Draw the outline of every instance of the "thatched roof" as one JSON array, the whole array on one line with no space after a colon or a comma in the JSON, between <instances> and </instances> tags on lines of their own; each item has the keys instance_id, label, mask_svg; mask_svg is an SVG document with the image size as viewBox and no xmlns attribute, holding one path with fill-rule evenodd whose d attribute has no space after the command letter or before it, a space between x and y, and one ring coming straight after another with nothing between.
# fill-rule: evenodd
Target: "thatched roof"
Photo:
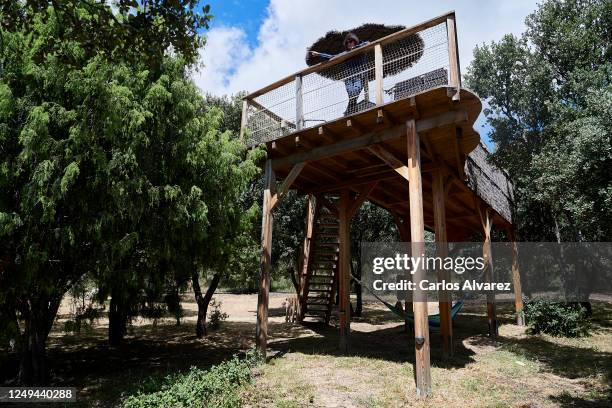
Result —
<instances>
[{"instance_id":1,"label":"thatched roof","mask_svg":"<svg viewBox=\"0 0 612 408\"><path fill-rule=\"evenodd\" d=\"M500 169L488 161L490 153L482 141L468 156L465 165L465 172L468 180L467 184L474 192L479 197L508 222L512 223L512 211L514 198L513 193L513 186L506 172Z\"/></svg>"},{"instance_id":2,"label":"thatched roof","mask_svg":"<svg viewBox=\"0 0 612 408\"><path fill-rule=\"evenodd\" d=\"M367 23L353 29L341 31L330 31L324 36L315 41L308 49L314 51L335 55L345 52L343 42L348 33L353 33L362 41L372 42L402 30L405 26L388 26L380 24ZM392 59L397 59L394 63L384 65L384 76L394 75L410 67L422 57L424 46L424 42L418 34L414 34L399 39L385 46L383 54L383 64ZM340 72L342 63L339 67L331 67L327 70L319 71L320 75L336 80L341 79L342 74ZM322 58L307 53L306 60L307 65L311 66L322 62ZM373 64L374 56L373 51L363 53L364 64ZM370 81L374 79L373 69L371 75ZM398 58L401 54L402 58Z\"/></svg>"}]
</instances>

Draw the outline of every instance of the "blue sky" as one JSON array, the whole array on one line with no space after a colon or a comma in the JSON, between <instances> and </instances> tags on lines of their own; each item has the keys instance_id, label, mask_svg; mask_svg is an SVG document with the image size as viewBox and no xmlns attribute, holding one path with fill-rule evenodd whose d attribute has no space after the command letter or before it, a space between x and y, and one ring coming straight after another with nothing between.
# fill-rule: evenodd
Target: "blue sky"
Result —
<instances>
[{"instance_id":1,"label":"blue sky","mask_svg":"<svg viewBox=\"0 0 612 408\"><path fill-rule=\"evenodd\" d=\"M472 51L476 45L500 40L503 35L509 33L520 35L525 29L524 20L536 7L537 0L492 1L488 0L439 0L427 3L417 0L252 0L243 1L231 0L212 0L201 4L210 4L214 18L207 33L207 43L202 51L200 60L202 68L194 76L195 83L205 92L218 95L235 93L241 91L253 91L304 68L304 54L307 46L330 30L352 28L367 22L410 26L452 10L456 12L461 69L464 74L472 58ZM488 141L484 116L482 113L474 127L480 131L483 140Z\"/></svg>"},{"instance_id":2,"label":"blue sky","mask_svg":"<svg viewBox=\"0 0 612 408\"><path fill-rule=\"evenodd\" d=\"M257 42L257 35L267 13L267 7L270 0L248 0L244 1L232 0L214 0L201 2L201 5L210 4L211 8L211 13L214 17L210 27L214 29L219 26L234 26L241 27L246 33L247 41L250 47L255 47Z\"/></svg>"}]
</instances>

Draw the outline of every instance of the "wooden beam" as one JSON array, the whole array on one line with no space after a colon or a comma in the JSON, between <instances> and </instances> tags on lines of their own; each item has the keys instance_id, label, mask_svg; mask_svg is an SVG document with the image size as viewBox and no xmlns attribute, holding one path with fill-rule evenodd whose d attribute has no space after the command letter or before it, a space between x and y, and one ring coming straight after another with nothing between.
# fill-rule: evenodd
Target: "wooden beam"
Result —
<instances>
[{"instance_id":1,"label":"wooden beam","mask_svg":"<svg viewBox=\"0 0 612 408\"><path fill-rule=\"evenodd\" d=\"M390 152L381 145L377 144L378 145L372 145L367 147L368 151L369 151L378 157L390 167L392 168L405 179L408 180L408 167L405 165Z\"/></svg>"},{"instance_id":2,"label":"wooden beam","mask_svg":"<svg viewBox=\"0 0 612 408\"><path fill-rule=\"evenodd\" d=\"M341 352L348 353L349 345L350 323L350 231L350 216L349 212L350 206L350 193L348 189L341 190L339 209L339 272L339 307L340 339L339 346Z\"/></svg>"},{"instance_id":3,"label":"wooden beam","mask_svg":"<svg viewBox=\"0 0 612 408\"><path fill-rule=\"evenodd\" d=\"M376 100L376 105L380 106L384 103L383 94L384 91L383 86L383 56L382 47L379 43L374 47L375 65L375 78Z\"/></svg>"},{"instance_id":4,"label":"wooden beam","mask_svg":"<svg viewBox=\"0 0 612 408\"><path fill-rule=\"evenodd\" d=\"M445 196L444 187L444 176L441 170L437 170L432 175L432 188L435 238L436 242L437 256L441 259L445 259L448 255L448 245L446 221ZM440 332L443 354L445 357L452 356L453 352L453 332L451 314L451 297L447 290L441 289L439 293ZM442 268L437 271L438 282L451 282L451 277L448 270Z\"/></svg>"},{"instance_id":5,"label":"wooden beam","mask_svg":"<svg viewBox=\"0 0 612 408\"><path fill-rule=\"evenodd\" d=\"M508 227L508 236L512 246L512 277L515 300L515 307L517 322L518 326L525 326L525 320L524 316L521 281L520 277L518 261L518 246L515 240L515 235L513 227Z\"/></svg>"},{"instance_id":6,"label":"wooden beam","mask_svg":"<svg viewBox=\"0 0 612 408\"><path fill-rule=\"evenodd\" d=\"M351 219L363 203L373 191L376 187L379 181L376 181L369 184L367 184L360 190L359 194L356 198L351 204L349 208L349 216Z\"/></svg>"},{"instance_id":7,"label":"wooden beam","mask_svg":"<svg viewBox=\"0 0 612 408\"><path fill-rule=\"evenodd\" d=\"M483 249L483 256L486 266L484 277L486 282L490 283L493 282L493 264L491 246L491 232L492 224L490 214L490 210L487 208L483 209L481 205L477 202L477 208L480 218L484 236ZM488 320L489 336L495 338L498 334L498 327L496 313L495 294L491 292L487 292L487 316Z\"/></svg>"},{"instance_id":8,"label":"wooden beam","mask_svg":"<svg viewBox=\"0 0 612 408\"><path fill-rule=\"evenodd\" d=\"M457 47L457 41L455 20L454 16L447 18L447 28L448 50L449 59L450 81L450 85L457 90L452 97L452 101L458 101L460 98L460 90L461 82L460 84L459 61Z\"/></svg>"},{"instance_id":9,"label":"wooden beam","mask_svg":"<svg viewBox=\"0 0 612 408\"><path fill-rule=\"evenodd\" d=\"M352 188L360 185L367 184L377 181L381 181L391 179L397 177L397 173L391 169L386 172L378 173L371 175L360 177L352 177L328 186L319 187L312 191L312 192L316 194L325 192L336 191L345 188Z\"/></svg>"},{"instance_id":10,"label":"wooden beam","mask_svg":"<svg viewBox=\"0 0 612 408\"><path fill-rule=\"evenodd\" d=\"M260 273L258 299L256 333L256 342L257 348L265 360L267 349L267 333L270 277L272 242L273 216L270 204L275 187L275 177L271 160L269 159L265 163L264 184L264 193L262 211L262 232L261 239L262 245L260 261Z\"/></svg>"},{"instance_id":11,"label":"wooden beam","mask_svg":"<svg viewBox=\"0 0 612 408\"><path fill-rule=\"evenodd\" d=\"M372 131L361 136L341 141L331 145L321 146L306 152L302 152L279 158L273 160L273 168L276 169L286 166L296 164L303 161L315 161L356 150L362 149L370 145L387 141L398 139L403 137L406 131L405 127L400 125L382 130ZM416 122L416 132L422 132L427 131L438 127L465 122L468 118L466 110L461 109L454 111L448 111L439 115L429 118L420 120Z\"/></svg>"},{"instance_id":12,"label":"wooden beam","mask_svg":"<svg viewBox=\"0 0 612 408\"><path fill-rule=\"evenodd\" d=\"M414 291L413 304L415 343L415 354L416 360L415 367L417 396L424 397L431 395L430 349L429 338L427 296L425 291L420 290L420 283L425 277L425 271L420 263L413 273L413 281L418 289ZM409 179L410 218L412 246L412 256L421 256L424 252L424 229L423 204L420 163L420 149L419 136L417 132L417 127L414 120L410 120L406 124Z\"/></svg>"},{"instance_id":13,"label":"wooden beam","mask_svg":"<svg viewBox=\"0 0 612 408\"><path fill-rule=\"evenodd\" d=\"M284 180L280 188L277 193L272 196L270 204L270 209L273 211L280 201L288 191L295 180L299 175L305 166L305 162L294 164L291 170L287 176Z\"/></svg>"},{"instance_id":14,"label":"wooden beam","mask_svg":"<svg viewBox=\"0 0 612 408\"><path fill-rule=\"evenodd\" d=\"M461 157L461 152L459 146L459 140L462 135L462 130L460 127L456 127L453 137L452 136L453 142L453 146L454 150L457 169L458 174L462 181L465 180L464 169L463 161Z\"/></svg>"}]
</instances>

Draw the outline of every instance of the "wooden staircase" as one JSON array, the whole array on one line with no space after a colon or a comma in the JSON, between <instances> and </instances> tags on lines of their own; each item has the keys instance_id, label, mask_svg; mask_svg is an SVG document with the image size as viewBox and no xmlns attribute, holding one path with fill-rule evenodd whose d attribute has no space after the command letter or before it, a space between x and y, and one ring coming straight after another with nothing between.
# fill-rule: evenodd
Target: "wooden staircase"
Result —
<instances>
[{"instance_id":1,"label":"wooden staircase","mask_svg":"<svg viewBox=\"0 0 612 408\"><path fill-rule=\"evenodd\" d=\"M310 242L305 242L302 288L300 297L301 309L301 319L312 319L319 321L329 322L337 291L338 277L339 233L339 217L321 205L317 205L314 214Z\"/></svg>"}]
</instances>

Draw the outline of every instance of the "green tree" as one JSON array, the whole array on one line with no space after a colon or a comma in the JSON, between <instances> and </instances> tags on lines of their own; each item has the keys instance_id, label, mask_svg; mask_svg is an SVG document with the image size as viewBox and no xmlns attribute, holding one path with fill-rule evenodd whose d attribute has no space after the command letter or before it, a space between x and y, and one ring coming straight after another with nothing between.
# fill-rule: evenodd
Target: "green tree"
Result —
<instances>
[{"instance_id":1,"label":"green tree","mask_svg":"<svg viewBox=\"0 0 612 408\"><path fill-rule=\"evenodd\" d=\"M218 109L208 109L199 91L187 76L187 70L203 40L196 31L208 21L207 7L202 15L194 11L196 1L179 1L170 5L163 1L141 2L119 1L116 11L104 2L70 1L45 2L30 1L2 4L2 28L0 34L0 247L2 261L0 279L0 323L16 338L21 349L20 381L31 385L46 382L45 344L63 294L86 272L92 272L101 282L125 284L144 290L156 282L183 281L196 269L222 262L235 245L233 236L252 222L253 211L245 211L236 204L243 191L258 170L240 142L219 128L222 115ZM171 45L172 57L167 55Z\"/></svg>"},{"instance_id":2,"label":"green tree","mask_svg":"<svg viewBox=\"0 0 612 408\"><path fill-rule=\"evenodd\" d=\"M610 240L612 236L612 185L609 170L612 166L611 108L612 102L611 76L612 72L612 53L610 45L612 29L612 4L603 0L549 0L544 2L526 19L527 31L519 38L508 34L499 42L476 47L466 78L467 85L487 100L490 106L484 113L493 130L489 136L496 146L492 161L508 170L515 185L516 222L522 238L528 240Z\"/></svg>"}]
</instances>

